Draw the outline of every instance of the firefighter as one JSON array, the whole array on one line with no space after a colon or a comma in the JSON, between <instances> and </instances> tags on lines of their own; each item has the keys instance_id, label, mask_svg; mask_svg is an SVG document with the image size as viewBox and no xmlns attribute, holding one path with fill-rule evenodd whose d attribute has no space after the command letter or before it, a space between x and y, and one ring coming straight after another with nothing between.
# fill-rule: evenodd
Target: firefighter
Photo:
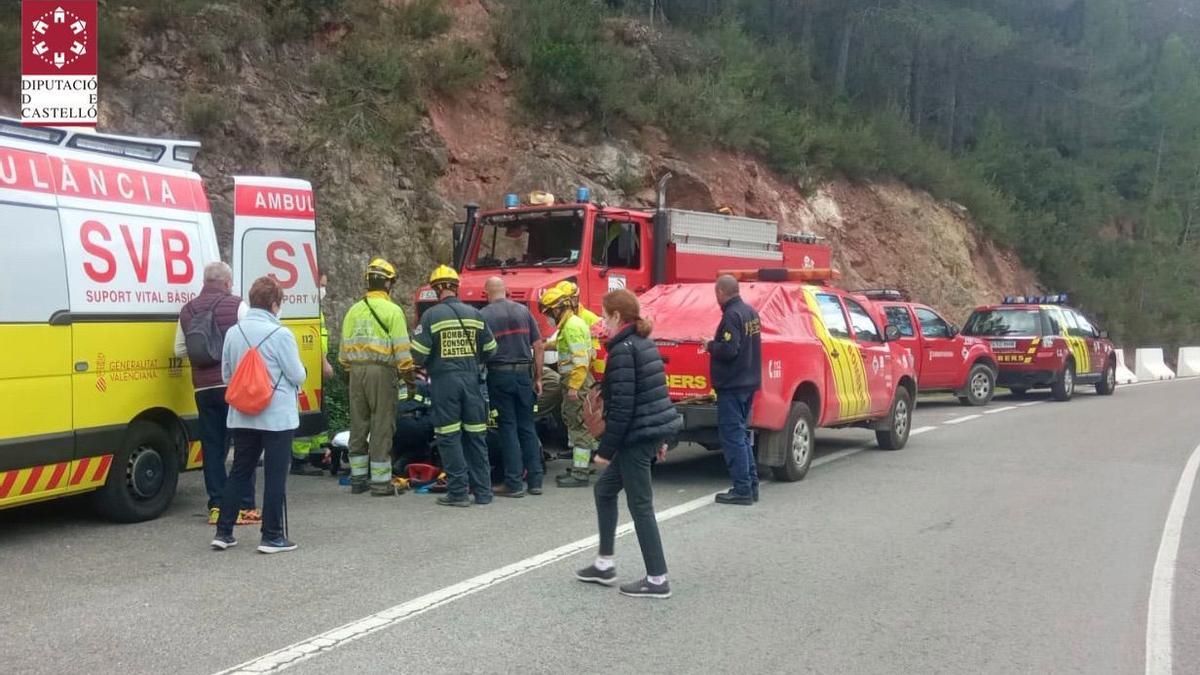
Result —
<instances>
[{"instance_id":1,"label":"firefighter","mask_svg":"<svg viewBox=\"0 0 1200 675\"><path fill-rule=\"evenodd\" d=\"M395 268L383 258L374 258L364 273L368 293L349 309L344 320L338 360L351 376L349 390L351 423L349 450L352 495L369 492L376 497L396 494L391 482L392 466L390 456L395 424L396 402L400 393L398 377L410 385L413 380L413 365L404 311L390 300L389 293L396 279Z\"/></svg>"},{"instance_id":2,"label":"firefighter","mask_svg":"<svg viewBox=\"0 0 1200 675\"><path fill-rule=\"evenodd\" d=\"M294 439L292 447L293 455L291 475L323 475L321 467L324 461L325 449L329 442L328 423L324 407L322 404L320 415L320 431L315 436ZM322 383L331 379L333 375L333 369L328 359L329 335L323 308L319 308L319 325L322 365ZM323 302L326 294L327 276L322 269L319 273L319 302Z\"/></svg>"},{"instance_id":3,"label":"firefighter","mask_svg":"<svg viewBox=\"0 0 1200 675\"><path fill-rule=\"evenodd\" d=\"M432 415L437 444L447 478L447 494L437 499L438 503L447 506L469 506L468 483L473 491L476 504L489 504L493 499L486 441L488 406L484 393L482 366L496 352L497 344L478 309L460 302L457 296L459 283L458 274L450 267L441 264L430 276L429 283L439 296L439 303L425 311L414 335L413 350L416 363L425 367L429 377L433 402Z\"/></svg>"},{"instance_id":4,"label":"firefighter","mask_svg":"<svg viewBox=\"0 0 1200 675\"><path fill-rule=\"evenodd\" d=\"M558 477L556 482L561 487L586 487L589 483L589 470L592 454L596 447L596 441L587 431L583 418L583 398L586 391L594 384L589 368L592 357L592 339L585 321L576 314L572 307L569 296L565 295L557 288L551 288L544 293L541 299L542 312L557 325L557 342L558 366L563 394L561 405L564 424L567 428L569 441L572 447L572 467L566 474Z\"/></svg>"},{"instance_id":5,"label":"firefighter","mask_svg":"<svg viewBox=\"0 0 1200 675\"><path fill-rule=\"evenodd\" d=\"M602 375L604 371L604 360L599 356L601 343L600 334L604 329L604 324L597 315L581 304L579 287L573 281L565 280L558 284L555 288L567 297L573 311L585 322L592 337L592 344L593 356L590 364L593 374Z\"/></svg>"}]
</instances>

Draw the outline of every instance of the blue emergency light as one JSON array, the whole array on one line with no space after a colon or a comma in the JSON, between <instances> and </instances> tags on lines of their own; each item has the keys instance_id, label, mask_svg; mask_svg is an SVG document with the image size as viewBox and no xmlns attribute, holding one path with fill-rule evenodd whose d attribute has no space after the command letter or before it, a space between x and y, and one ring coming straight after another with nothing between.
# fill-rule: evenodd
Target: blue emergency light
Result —
<instances>
[{"instance_id":1,"label":"blue emergency light","mask_svg":"<svg viewBox=\"0 0 1200 675\"><path fill-rule=\"evenodd\" d=\"M1068 301L1068 296L1064 292L1059 294L1019 296L1005 296L1003 300L1003 304L1066 304Z\"/></svg>"},{"instance_id":2,"label":"blue emergency light","mask_svg":"<svg viewBox=\"0 0 1200 675\"><path fill-rule=\"evenodd\" d=\"M505 208L510 209L517 208L520 204L519 196L515 193L510 193L505 196Z\"/></svg>"},{"instance_id":3,"label":"blue emergency light","mask_svg":"<svg viewBox=\"0 0 1200 675\"><path fill-rule=\"evenodd\" d=\"M576 195L576 203L588 203L590 200L590 189L585 186L581 186L577 188Z\"/></svg>"}]
</instances>

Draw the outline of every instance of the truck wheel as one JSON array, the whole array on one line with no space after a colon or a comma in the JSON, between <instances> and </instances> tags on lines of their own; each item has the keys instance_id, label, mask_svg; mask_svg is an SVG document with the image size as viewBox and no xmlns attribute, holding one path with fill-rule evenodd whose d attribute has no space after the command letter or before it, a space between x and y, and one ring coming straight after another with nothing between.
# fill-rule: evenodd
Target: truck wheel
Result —
<instances>
[{"instance_id":1,"label":"truck wheel","mask_svg":"<svg viewBox=\"0 0 1200 675\"><path fill-rule=\"evenodd\" d=\"M988 404L994 396L995 384L995 372L985 364L980 363L973 366L969 372L966 385L966 394L958 398L964 405L976 406L983 406Z\"/></svg>"},{"instance_id":2,"label":"truck wheel","mask_svg":"<svg viewBox=\"0 0 1200 675\"><path fill-rule=\"evenodd\" d=\"M900 450L906 445L911 427L913 409L910 395L906 389L902 387L897 390L890 414L890 428L886 430L876 430L876 436L879 447L886 450Z\"/></svg>"},{"instance_id":3,"label":"truck wheel","mask_svg":"<svg viewBox=\"0 0 1200 675\"><path fill-rule=\"evenodd\" d=\"M765 439L768 443L773 442L780 443L784 449L784 465L772 467L772 474L775 480L787 482L799 481L805 477L811 465L815 438L815 425L812 413L806 403L793 401L787 423L781 431L764 432L774 437Z\"/></svg>"},{"instance_id":4,"label":"truck wheel","mask_svg":"<svg viewBox=\"0 0 1200 675\"><path fill-rule=\"evenodd\" d=\"M1075 387L1075 367L1072 362L1068 362L1065 368L1052 385L1052 392L1053 398L1057 401L1064 402L1068 401L1072 398Z\"/></svg>"},{"instance_id":5,"label":"truck wheel","mask_svg":"<svg viewBox=\"0 0 1200 675\"><path fill-rule=\"evenodd\" d=\"M1104 396L1112 395L1115 391L1117 384L1115 372L1115 363L1110 362L1105 371L1104 378L1095 385L1097 393Z\"/></svg>"},{"instance_id":6,"label":"truck wheel","mask_svg":"<svg viewBox=\"0 0 1200 675\"><path fill-rule=\"evenodd\" d=\"M106 483L92 497L96 509L105 517L118 522L139 522L154 519L164 512L176 493L180 453L168 433L158 425L139 421L129 427L124 448L115 453Z\"/></svg>"}]
</instances>

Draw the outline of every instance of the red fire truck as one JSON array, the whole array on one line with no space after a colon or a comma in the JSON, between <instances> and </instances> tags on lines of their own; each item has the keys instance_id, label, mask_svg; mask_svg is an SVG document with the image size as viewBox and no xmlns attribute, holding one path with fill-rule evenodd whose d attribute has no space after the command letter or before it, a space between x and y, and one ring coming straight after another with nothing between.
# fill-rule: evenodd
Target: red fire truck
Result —
<instances>
[{"instance_id":1,"label":"red fire truck","mask_svg":"<svg viewBox=\"0 0 1200 675\"><path fill-rule=\"evenodd\" d=\"M503 277L511 299L528 304L536 317L539 297L547 289L566 279L579 285L582 304L596 311L605 292L624 287L640 295L658 284L688 282L713 282L720 270L771 268L829 268L831 256L829 247L812 234L780 235L777 222L723 214L670 209L665 206L666 175L659 183L658 209L651 211L593 203L587 188L580 188L571 202L535 191L523 204L516 194L507 195L503 209L480 212L474 204L466 206L466 221L454 225L454 266L461 274L460 299L478 307L487 302L483 287L488 276ZM436 302L436 295L427 287L417 290L418 313Z\"/></svg>"}]
</instances>

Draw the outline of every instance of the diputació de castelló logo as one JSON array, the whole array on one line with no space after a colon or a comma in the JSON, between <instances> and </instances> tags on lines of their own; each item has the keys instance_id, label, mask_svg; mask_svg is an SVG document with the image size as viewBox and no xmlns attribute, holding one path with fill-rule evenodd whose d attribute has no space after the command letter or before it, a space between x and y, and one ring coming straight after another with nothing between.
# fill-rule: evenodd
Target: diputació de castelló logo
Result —
<instances>
[{"instance_id":1,"label":"diputaci\u00f3 de castell\u00f3 logo","mask_svg":"<svg viewBox=\"0 0 1200 675\"><path fill-rule=\"evenodd\" d=\"M98 9L96 0L23 0L21 35L21 122L32 125L59 125L96 126L98 111Z\"/></svg>"}]
</instances>

